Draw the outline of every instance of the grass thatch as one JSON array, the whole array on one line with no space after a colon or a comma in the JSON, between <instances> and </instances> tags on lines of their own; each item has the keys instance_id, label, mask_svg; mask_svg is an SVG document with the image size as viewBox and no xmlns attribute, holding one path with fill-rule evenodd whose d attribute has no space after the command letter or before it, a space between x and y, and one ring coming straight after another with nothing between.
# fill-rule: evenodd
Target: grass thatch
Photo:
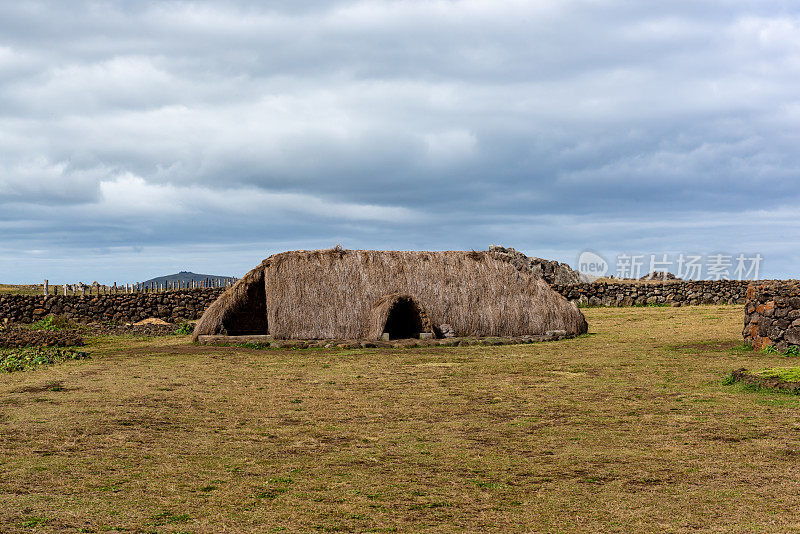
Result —
<instances>
[{"instance_id":1,"label":"grass thatch","mask_svg":"<svg viewBox=\"0 0 800 534\"><path fill-rule=\"evenodd\" d=\"M254 305L243 302L253 291L248 292L263 273L269 333L277 338L326 339L377 339L383 331L383 325L378 324L388 313L390 295L407 295L424 313L434 329L442 324L450 324L458 336L501 336L540 335L550 330L563 330L572 335L584 333L587 328L586 321L579 310L532 273L510 263L492 252L427 252L333 250L295 251L273 255L247 275L210 307L195 329L195 335L229 333L237 326L230 322L235 310L255 310Z\"/></svg>"},{"instance_id":2,"label":"grass thatch","mask_svg":"<svg viewBox=\"0 0 800 534\"><path fill-rule=\"evenodd\" d=\"M241 335L266 333L268 328L265 304L264 267L265 262L249 272L234 285L223 293L205 312L194 329L193 338L196 342L199 335L208 333L215 334Z\"/></svg>"}]
</instances>

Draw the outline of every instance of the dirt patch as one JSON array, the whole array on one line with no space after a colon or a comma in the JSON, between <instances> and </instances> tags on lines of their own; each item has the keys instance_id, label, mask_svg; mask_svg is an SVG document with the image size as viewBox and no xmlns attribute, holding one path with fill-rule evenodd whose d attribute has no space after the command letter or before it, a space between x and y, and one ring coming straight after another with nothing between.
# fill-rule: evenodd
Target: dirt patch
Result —
<instances>
[{"instance_id":1,"label":"dirt patch","mask_svg":"<svg viewBox=\"0 0 800 534\"><path fill-rule=\"evenodd\" d=\"M125 351L127 355L187 355L202 354L209 355L217 352L230 354L230 350L224 350L225 347L204 346L186 342L188 343L178 345L158 346L136 347L130 348ZM234 347L237 352L241 351L245 353L256 353L261 352L259 349Z\"/></svg>"},{"instance_id":2,"label":"dirt patch","mask_svg":"<svg viewBox=\"0 0 800 534\"><path fill-rule=\"evenodd\" d=\"M690 343L674 346L675 349L686 349L703 352L721 352L730 350L740 345L740 342L728 341L719 341L721 342L699 343Z\"/></svg>"},{"instance_id":3,"label":"dirt patch","mask_svg":"<svg viewBox=\"0 0 800 534\"><path fill-rule=\"evenodd\" d=\"M53 392L68 391L72 391L79 388L72 388L64 387L63 381L58 380L54 381L49 381L39 385L35 385L27 386L10 390L14 393L37 393L49 391Z\"/></svg>"},{"instance_id":4,"label":"dirt patch","mask_svg":"<svg viewBox=\"0 0 800 534\"><path fill-rule=\"evenodd\" d=\"M88 335L102 336L109 335L134 335L150 337L157 337L170 335L175 333L180 325L162 324L138 324L116 325L97 323L90 323L79 326Z\"/></svg>"}]
</instances>

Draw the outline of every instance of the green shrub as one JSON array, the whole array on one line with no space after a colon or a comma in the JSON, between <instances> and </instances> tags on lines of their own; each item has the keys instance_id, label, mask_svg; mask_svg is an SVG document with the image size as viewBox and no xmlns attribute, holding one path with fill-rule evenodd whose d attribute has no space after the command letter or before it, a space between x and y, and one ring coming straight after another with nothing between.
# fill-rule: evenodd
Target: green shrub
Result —
<instances>
[{"instance_id":1,"label":"green shrub","mask_svg":"<svg viewBox=\"0 0 800 534\"><path fill-rule=\"evenodd\" d=\"M194 330L194 325L188 322L183 322L178 328L175 332L176 335L191 335Z\"/></svg>"},{"instance_id":2,"label":"green shrub","mask_svg":"<svg viewBox=\"0 0 800 534\"><path fill-rule=\"evenodd\" d=\"M797 345L792 345L786 350L784 354L787 356L793 357L800 356L800 347L796 346Z\"/></svg>"},{"instance_id":3,"label":"green shrub","mask_svg":"<svg viewBox=\"0 0 800 534\"><path fill-rule=\"evenodd\" d=\"M30 328L37 330L59 331L76 327L67 317L58 315L49 315L44 318L30 325Z\"/></svg>"}]
</instances>

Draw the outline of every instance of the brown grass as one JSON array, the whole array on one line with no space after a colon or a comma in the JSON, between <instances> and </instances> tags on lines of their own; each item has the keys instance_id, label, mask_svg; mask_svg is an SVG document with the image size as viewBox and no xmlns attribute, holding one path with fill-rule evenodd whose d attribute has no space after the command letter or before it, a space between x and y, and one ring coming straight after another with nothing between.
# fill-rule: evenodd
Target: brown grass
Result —
<instances>
[{"instance_id":1,"label":"brown grass","mask_svg":"<svg viewBox=\"0 0 800 534\"><path fill-rule=\"evenodd\" d=\"M220 333L220 327L226 327L227 310L234 307L247 308L244 298L247 288L257 284L258 273L263 270L266 289L266 307L270 334L277 338L322 339L374 339L380 336L380 330L370 323L371 312L381 298L397 293L410 295L426 313L434 326L450 324L458 336L505 336L540 335L549 330L564 330L571 335L585 332L586 323L579 309L529 271L516 266L499 252L471 252L359 251L335 249L315 251L292 251L272 256L247 275L214 306L210 308L195 330L195 336Z\"/></svg>"},{"instance_id":2,"label":"brown grass","mask_svg":"<svg viewBox=\"0 0 800 534\"><path fill-rule=\"evenodd\" d=\"M0 523L2 532L405 532L683 532L692 530L727 532L800 531L800 485L797 475L800 397L750 392L720 382L731 369L786 366L787 358L737 349L742 311L738 305L671 308L600 308L586 310L592 334L577 339L530 345L382 350L256 350L188 345L186 338L101 338L90 343L93 359L0 378Z\"/></svg>"}]
</instances>

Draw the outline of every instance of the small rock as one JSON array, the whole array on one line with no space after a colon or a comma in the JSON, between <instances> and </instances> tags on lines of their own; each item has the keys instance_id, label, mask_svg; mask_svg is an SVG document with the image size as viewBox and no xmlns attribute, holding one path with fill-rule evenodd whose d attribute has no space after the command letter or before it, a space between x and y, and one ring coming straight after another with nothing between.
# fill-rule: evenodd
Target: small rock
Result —
<instances>
[{"instance_id":1,"label":"small rock","mask_svg":"<svg viewBox=\"0 0 800 534\"><path fill-rule=\"evenodd\" d=\"M567 332L564 330L550 330L552 331L547 331L545 332L545 336L552 339L560 339L566 336Z\"/></svg>"},{"instance_id":2,"label":"small rock","mask_svg":"<svg viewBox=\"0 0 800 534\"><path fill-rule=\"evenodd\" d=\"M451 325L447 324L443 324L439 326L439 329L441 333L443 338L451 338L455 337L455 331Z\"/></svg>"}]
</instances>

